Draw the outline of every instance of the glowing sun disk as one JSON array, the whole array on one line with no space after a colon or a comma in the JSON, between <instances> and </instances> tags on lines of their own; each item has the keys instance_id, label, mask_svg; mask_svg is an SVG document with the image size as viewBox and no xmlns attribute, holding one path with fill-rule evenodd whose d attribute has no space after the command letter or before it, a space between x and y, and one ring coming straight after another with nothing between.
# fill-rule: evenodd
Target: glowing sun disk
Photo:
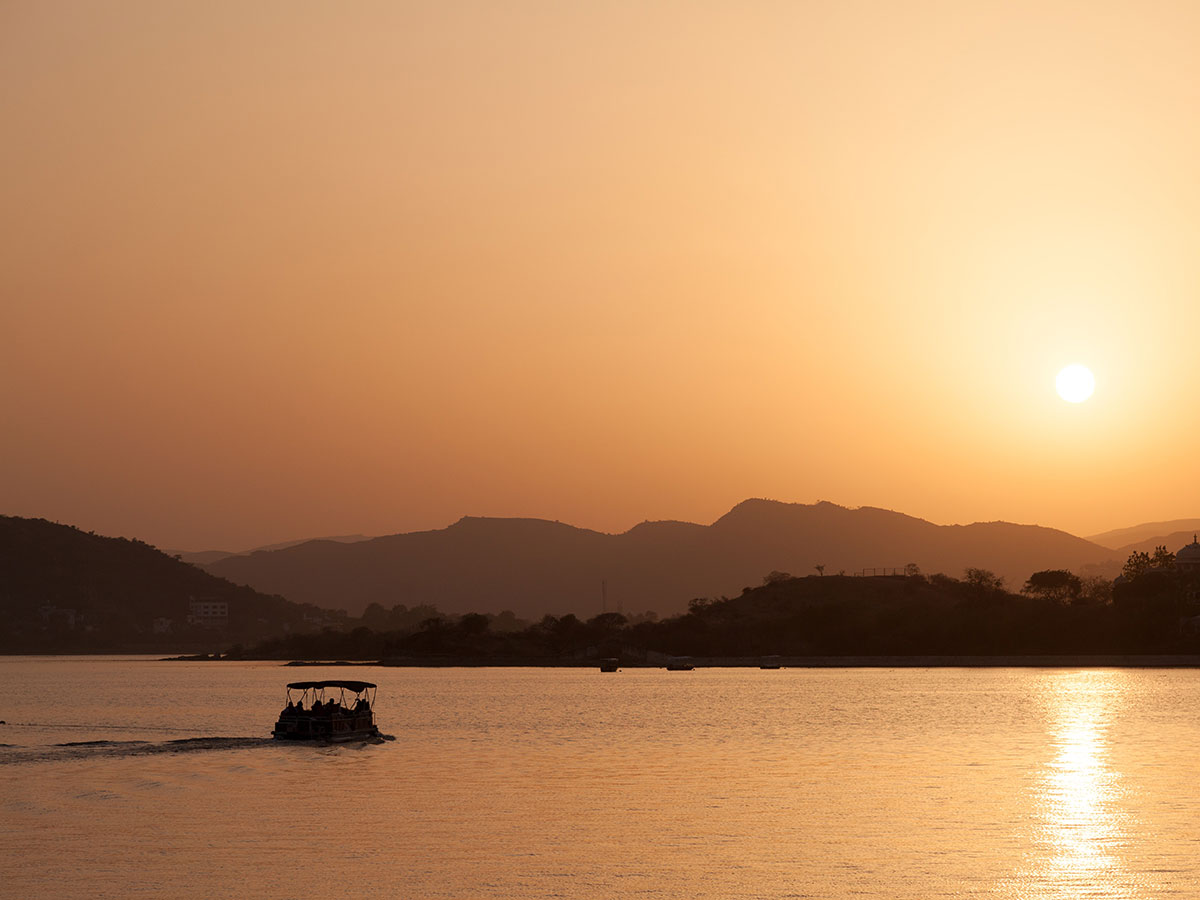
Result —
<instances>
[{"instance_id":1,"label":"glowing sun disk","mask_svg":"<svg viewBox=\"0 0 1200 900\"><path fill-rule=\"evenodd\" d=\"M1065 400L1072 403L1080 403L1088 399L1093 393L1095 386L1095 380L1091 371L1085 366L1078 364L1073 364L1065 367L1058 373L1055 384L1058 394Z\"/></svg>"}]
</instances>

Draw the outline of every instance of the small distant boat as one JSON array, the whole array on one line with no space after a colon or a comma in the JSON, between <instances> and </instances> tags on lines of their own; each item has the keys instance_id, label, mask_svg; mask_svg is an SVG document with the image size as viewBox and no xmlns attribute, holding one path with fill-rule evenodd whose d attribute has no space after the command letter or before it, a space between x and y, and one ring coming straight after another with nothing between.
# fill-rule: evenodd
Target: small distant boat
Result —
<instances>
[{"instance_id":1,"label":"small distant boat","mask_svg":"<svg viewBox=\"0 0 1200 900\"><path fill-rule=\"evenodd\" d=\"M665 668L669 671L692 671L695 667L690 657L678 657L667 661Z\"/></svg>"},{"instance_id":2,"label":"small distant boat","mask_svg":"<svg viewBox=\"0 0 1200 900\"><path fill-rule=\"evenodd\" d=\"M334 743L371 740L381 737L374 720L373 708L377 686L368 682L345 680L293 682L287 685L286 703L273 730L273 738L281 740L297 740Z\"/></svg>"},{"instance_id":3,"label":"small distant boat","mask_svg":"<svg viewBox=\"0 0 1200 900\"><path fill-rule=\"evenodd\" d=\"M619 667L619 658L603 658L598 662L600 663L599 667L601 672L617 672Z\"/></svg>"},{"instance_id":4,"label":"small distant boat","mask_svg":"<svg viewBox=\"0 0 1200 900\"><path fill-rule=\"evenodd\" d=\"M779 655L764 656L760 660L760 669L767 670L778 670L782 668Z\"/></svg>"}]
</instances>

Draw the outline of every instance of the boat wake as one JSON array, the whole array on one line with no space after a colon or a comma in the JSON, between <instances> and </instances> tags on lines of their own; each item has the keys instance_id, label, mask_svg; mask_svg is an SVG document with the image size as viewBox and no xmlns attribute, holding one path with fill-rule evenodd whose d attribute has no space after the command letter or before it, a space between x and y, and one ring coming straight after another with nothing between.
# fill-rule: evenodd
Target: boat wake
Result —
<instances>
[{"instance_id":1,"label":"boat wake","mask_svg":"<svg viewBox=\"0 0 1200 900\"><path fill-rule=\"evenodd\" d=\"M329 749L332 745L321 742L281 742L269 737L192 737L157 742L153 741L94 740L63 742L48 746L23 746L0 743L0 766L28 763L63 761L77 759L116 758L212 751L222 751L273 748L295 750L318 748ZM395 740L394 735L380 735L373 739L336 745L349 749L370 744L379 744Z\"/></svg>"},{"instance_id":2,"label":"boat wake","mask_svg":"<svg viewBox=\"0 0 1200 900\"><path fill-rule=\"evenodd\" d=\"M37 747L0 746L0 765L113 757L128 757L208 751L244 750L278 745L269 737L195 737L159 742L139 741L101 740L76 741Z\"/></svg>"}]
</instances>

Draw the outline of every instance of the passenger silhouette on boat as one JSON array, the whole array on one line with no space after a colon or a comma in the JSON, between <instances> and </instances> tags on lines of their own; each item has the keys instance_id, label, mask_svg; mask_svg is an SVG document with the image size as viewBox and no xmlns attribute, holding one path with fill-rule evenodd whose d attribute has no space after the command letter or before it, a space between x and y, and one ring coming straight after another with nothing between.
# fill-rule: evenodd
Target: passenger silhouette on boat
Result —
<instances>
[{"instance_id":1,"label":"passenger silhouette on boat","mask_svg":"<svg viewBox=\"0 0 1200 900\"><path fill-rule=\"evenodd\" d=\"M379 731L375 723L369 693L375 690L375 684L355 681L332 681L328 682L299 682L287 685L289 692L298 692L298 696L293 701L294 693L289 693L273 733L275 739L341 742L379 739ZM332 692L335 696L325 697L326 692Z\"/></svg>"}]
</instances>

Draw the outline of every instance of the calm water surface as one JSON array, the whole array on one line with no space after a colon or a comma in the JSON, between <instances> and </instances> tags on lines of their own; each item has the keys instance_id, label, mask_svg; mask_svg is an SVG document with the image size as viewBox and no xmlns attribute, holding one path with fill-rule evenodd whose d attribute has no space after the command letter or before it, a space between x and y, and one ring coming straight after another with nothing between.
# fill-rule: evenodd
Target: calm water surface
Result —
<instances>
[{"instance_id":1,"label":"calm water surface","mask_svg":"<svg viewBox=\"0 0 1200 900\"><path fill-rule=\"evenodd\" d=\"M515 669L287 669L260 663L177 663L115 658L0 658L0 833L0 895L7 897L153 897L658 898L1151 898L1200 895L1200 825L1197 821L1200 673L1185 670L917 669L622 671ZM377 719L392 743L328 748L278 745L266 738L289 679L363 678L379 683Z\"/></svg>"}]
</instances>

